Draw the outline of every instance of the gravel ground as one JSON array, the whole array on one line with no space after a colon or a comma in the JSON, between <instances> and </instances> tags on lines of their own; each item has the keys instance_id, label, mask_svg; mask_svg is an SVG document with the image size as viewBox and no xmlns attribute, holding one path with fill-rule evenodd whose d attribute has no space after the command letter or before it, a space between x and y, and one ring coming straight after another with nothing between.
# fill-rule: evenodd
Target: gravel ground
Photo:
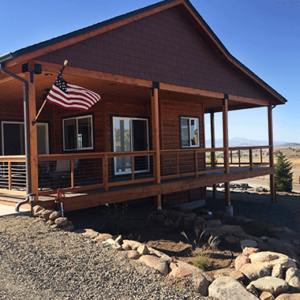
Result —
<instances>
[{"instance_id":1,"label":"gravel ground","mask_svg":"<svg viewBox=\"0 0 300 300\"><path fill-rule=\"evenodd\" d=\"M116 299L120 300L131 299L210 299L193 292L188 282L168 279L152 269L138 262L127 259L126 253L113 250L101 244L96 243L75 233L52 229L47 226L38 218L31 218L26 215L0 216L0 299L41 299L45 300L50 299Z\"/></svg>"}]
</instances>

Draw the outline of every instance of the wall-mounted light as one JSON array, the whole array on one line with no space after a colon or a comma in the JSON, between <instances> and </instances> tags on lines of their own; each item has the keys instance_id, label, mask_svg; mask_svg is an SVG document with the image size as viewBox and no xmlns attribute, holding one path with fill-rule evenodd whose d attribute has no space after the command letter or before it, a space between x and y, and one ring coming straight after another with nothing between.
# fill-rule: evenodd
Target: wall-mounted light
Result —
<instances>
[{"instance_id":1,"label":"wall-mounted light","mask_svg":"<svg viewBox=\"0 0 300 300\"><path fill-rule=\"evenodd\" d=\"M45 73L45 76L53 76L53 74L51 73Z\"/></svg>"}]
</instances>

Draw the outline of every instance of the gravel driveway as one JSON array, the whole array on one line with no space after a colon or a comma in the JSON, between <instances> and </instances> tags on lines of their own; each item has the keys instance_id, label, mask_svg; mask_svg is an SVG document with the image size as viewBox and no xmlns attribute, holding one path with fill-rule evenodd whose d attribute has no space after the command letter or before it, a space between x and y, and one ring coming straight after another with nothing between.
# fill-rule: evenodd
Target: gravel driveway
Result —
<instances>
[{"instance_id":1,"label":"gravel driveway","mask_svg":"<svg viewBox=\"0 0 300 300\"><path fill-rule=\"evenodd\" d=\"M208 299L193 292L186 281L175 281L162 276L152 269L142 264L127 258L125 253L116 251L94 242L77 234L49 228L38 219L23 215L17 216L6 216L0 217L0 299L32 299L36 300L59 299L107 299L111 300L144 299Z\"/></svg>"}]
</instances>

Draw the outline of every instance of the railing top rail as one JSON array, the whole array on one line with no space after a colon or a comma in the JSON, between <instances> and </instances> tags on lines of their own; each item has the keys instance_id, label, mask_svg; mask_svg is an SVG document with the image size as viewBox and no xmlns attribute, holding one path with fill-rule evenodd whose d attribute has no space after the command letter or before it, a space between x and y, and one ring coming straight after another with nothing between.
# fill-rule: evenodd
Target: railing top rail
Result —
<instances>
[{"instance_id":1,"label":"railing top rail","mask_svg":"<svg viewBox=\"0 0 300 300\"><path fill-rule=\"evenodd\" d=\"M60 160L81 159L103 158L106 154L108 157L112 157L137 156L141 156L154 155L155 151L153 150L149 150L151 151L142 151L122 152L105 152L85 153L72 153L56 154L42 155L38 155L38 161L49 161Z\"/></svg>"},{"instance_id":2,"label":"railing top rail","mask_svg":"<svg viewBox=\"0 0 300 300\"><path fill-rule=\"evenodd\" d=\"M161 153L194 153L196 151L197 153L214 152L222 152L226 149L224 148L191 148L189 149L174 149L160 150Z\"/></svg>"},{"instance_id":3,"label":"railing top rail","mask_svg":"<svg viewBox=\"0 0 300 300\"><path fill-rule=\"evenodd\" d=\"M0 156L0 162L26 162L26 156L24 155L9 156L3 155L4 156Z\"/></svg>"},{"instance_id":4,"label":"railing top rail","mask_svg":"<svg viewBox=\"0 0 300 300\"><path fill-rule=\"evenodd\" d=\"M269 146L245 146L233 147L229 147L229 150L246 150L253 149L251 150L256 149L268 149L272 146L267 145Z\"/></svg>"}]
</instances>

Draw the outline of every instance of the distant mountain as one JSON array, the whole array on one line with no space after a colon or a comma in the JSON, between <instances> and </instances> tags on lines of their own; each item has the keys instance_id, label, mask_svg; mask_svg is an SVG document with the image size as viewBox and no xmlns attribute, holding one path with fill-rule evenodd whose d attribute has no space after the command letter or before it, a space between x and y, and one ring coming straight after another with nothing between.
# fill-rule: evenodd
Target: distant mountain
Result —
<instances>
[{"instance_id":1,"label":"distant mountain","mask_svg":"<svg viewBox=\"0 0 300 300\"><path fill-rule=\"evenodd\" d=\"M300 146L300 144L298 143L285 143L283 144L275 145L276 148L293 148L293 147L295 148L299 148Z\"/></svg>"},{"instance_id":2,"label":"distant mountain","mask_svg":"<svg viewBox=\"0 0 300 300\"><path fill-rule=\"evenodd\" d=\"M249 146L266 146L268 145L268 141L266 140L256 140L243 138L235 137L236 138L229 139L229 145L230 147ZM281 145L291 145L293 144L294 146L299 145L300 147L300 144L274 141L274 146ZM223 139L216 139L215 142L216 147L222 147L223 145ZM211 140L206 140L206 146L208 149L211 145ZM293 147L291 146L286 146L289 147Z\"/></svg>"}]
</instances>

